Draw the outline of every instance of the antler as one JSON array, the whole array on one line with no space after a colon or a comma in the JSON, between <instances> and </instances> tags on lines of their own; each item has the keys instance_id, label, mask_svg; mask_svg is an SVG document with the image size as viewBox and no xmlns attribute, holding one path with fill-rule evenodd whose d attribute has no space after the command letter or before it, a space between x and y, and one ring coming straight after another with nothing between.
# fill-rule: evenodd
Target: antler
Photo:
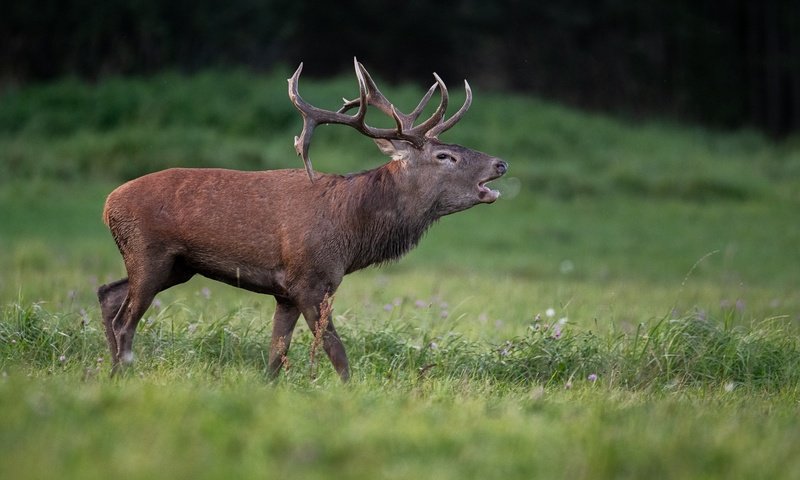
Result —
<instances>
[{"instance_id":1,"label":"antler","mask_svg":"<svg viewBox=\"0 0 800 480\"><path fill-rule=\"evenodd\" d=\"M434 138L457 123L466 112L471 104L472 96L470 86L465 79L466 98L465 102L455 115L444 122L444 117L448 102L448 92L444 83L438 75L434 73L436 82L432 85L414 110L409 114L400 113L394 106L381 92L363 65L354 58L354 65L359 87L359 97L353 100L344 100L344 105L336 112L321 109L313 106L301 98L298 92L298 80L303 68L302 62L289 81L289 98L303 116L303 128L299 137L294 138L295 151L302 157L309 179L314 180L313 168L308 153L314 129L321 124L342 124L350 126L368 137L409 141L419 148L427 141ZM396 125L395 129L371 127L365 123L367 105L372 105L385 114L392 117ZM429 102L437 87L441 93L440 104L429 118L414 128L413 125ZM344 113L357 107L357 111L353 116Z\"/></svg>"}]
</instances>

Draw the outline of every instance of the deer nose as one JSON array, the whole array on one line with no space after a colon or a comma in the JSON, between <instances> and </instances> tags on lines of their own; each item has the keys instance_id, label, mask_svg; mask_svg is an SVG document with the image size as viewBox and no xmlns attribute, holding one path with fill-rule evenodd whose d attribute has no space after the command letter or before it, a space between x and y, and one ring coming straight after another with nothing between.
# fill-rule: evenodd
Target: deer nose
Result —
<instances>
[{"instance_id":1,"label":"deer nose","mask_svg":"<svg viewBox=\"0 0 800 480\"><path fill-rule=\"evenodd\" d=\"M498 159L495 162L495 168L498 174L502 175L506 172L508 168L508 164L505 161Z\"/></svg>"}]
</instances>

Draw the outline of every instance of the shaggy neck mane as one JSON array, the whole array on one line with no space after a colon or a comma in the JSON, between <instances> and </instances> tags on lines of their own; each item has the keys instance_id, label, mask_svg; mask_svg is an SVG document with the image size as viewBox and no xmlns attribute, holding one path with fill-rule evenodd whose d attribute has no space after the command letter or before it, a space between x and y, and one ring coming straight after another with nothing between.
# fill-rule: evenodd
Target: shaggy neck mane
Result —
<instances>
[{"instance_id":1,"label":"shaggy neck mane","mask_svg":"<svg viewBox=\"0 0 800 480\"><path fill-rule=\"evenodd\" d=\"M398 162L391 162L381 167L362 173L338 178L337 187L344 189L344 196L347 200L343 202L344 213L351 227L343 240L348 243L344 251L354 252L347 273L375 264L390 262L401 257L416 245L430 225L438 219L435 213L435 199L426 198L425 193L419 191L411 184L405 184L409 179Z\"/></svg>"}]
</instances>

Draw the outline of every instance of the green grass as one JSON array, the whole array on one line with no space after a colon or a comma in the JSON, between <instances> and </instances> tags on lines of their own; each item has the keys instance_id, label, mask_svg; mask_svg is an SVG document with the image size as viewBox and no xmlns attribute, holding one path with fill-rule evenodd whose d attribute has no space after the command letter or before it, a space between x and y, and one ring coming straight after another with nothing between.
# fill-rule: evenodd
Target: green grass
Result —
<instances>
[{"instance_id":1,"label":"green grass","mask_svg":"<svg viewBox=\"0 0 800 480\"><path fill-rule=\"evenodd\" d=\"M497 184L504 194L499 202L442 219L413 252L396 264L347 276L336 296L334 318L352 361L353 382L342 387L325 358L310 366L311 334L299 325L285 374L275 384L264 380L265 360L274 301L200 278L161 294L139 326L135 369L123 378L109 379L107 353L94 292L97 285L124 275L115 245L99 219L104 197L120 182L146 172L177 165L250 169L301 167L290 145L301 124L285 93L287 71L261 77L243 72L209 72L189 77L167 73L148 78L108 79L91 86L70 80L6 91L0 104L0 478L240 478L643 478L796 478L800 384L800 222L800 149L795 138L776 145L754 132L723 133L656 122L633 123L574 111L535 99L486 92L476 85L473 110L445 138L501 156L510 162L510 176ZM370 168L383 161L372 144L345 127L320 128L310 155L319 171L347 172ZM310 101L332 109L340 96L354 96L355 80L346 77L325 83L302 79L301 90ZM404 109L412 108L422 89L387 85L382 89Z\"/></svg>"}]
</instances>

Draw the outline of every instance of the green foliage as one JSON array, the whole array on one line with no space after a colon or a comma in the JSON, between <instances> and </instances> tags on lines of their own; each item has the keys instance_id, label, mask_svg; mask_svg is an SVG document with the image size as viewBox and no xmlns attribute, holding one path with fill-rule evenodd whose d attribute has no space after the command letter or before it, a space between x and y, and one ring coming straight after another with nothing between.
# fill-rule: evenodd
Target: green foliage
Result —
<instances>
[{"instance_id":1,"label":"green foliage","mask_svg":"<svg viewBox=\"0 0 800 480\"><path fill-rule=\"evenodd\" d=\"M81 0L38 0L35 5L22 2L9 5L0 19L0 81L18 82L39 81L71 74L95 80L104 76L152 73L172 68L187 71L237 65L254 69L271 69L277 64L306 61L320 76L344 71L354 53L374 69L399 81L414 80L436 69L445 79L467 77L481 84L507 90L534 92L582 106L624 112L674 115L726 127L754 125L776 136L798 131L800 120L797 104L798 48L793 35L800 24L800 9L792 2L759 3L733 2L721 13L711 2L657 1L645 5L631 0L511 1L443 0L398 4L388 0L343 0L328 3L280 0L231 0L222 5L214 1L108 0L97 6Z\"/></svg>"},{"instance_id":2,"label":"green foliage","mask_svg":"<svg viewBox=\"0 0 800 480\"><path fill-rule=\"evenodd\" d=\"M291 141L300 129L299 115L286 97L286 70L263 76L241 72L213 71L192 76L170 73L144 78L112 78L94 85L68 80L11 90L0 97L0 178L112 179L122 180L172 166L210 166L247 169L298 167ZM479 93L469 115L447 138L507 157L521 189L562 199L619 194L685 200L701 203L717 200L739 202L770 195L797 200L800 157L791 142L777 148L755 133L725 134L653 124L633 125L597 116L589 116L527 98ZM379 158L370 143L345 127L321 128L316 137L312 155L322 172L365 169L364 158ZM356 95L355 79L345 76L335 82L321 84L303 79L301 92L312 102L326 108L336 108L338 98ZM387 93L402 109L411 110L422 92L415 88L386 88ZM454 88L453 102L458 103L461 92Z\"/></svg>"}]
</instances>

